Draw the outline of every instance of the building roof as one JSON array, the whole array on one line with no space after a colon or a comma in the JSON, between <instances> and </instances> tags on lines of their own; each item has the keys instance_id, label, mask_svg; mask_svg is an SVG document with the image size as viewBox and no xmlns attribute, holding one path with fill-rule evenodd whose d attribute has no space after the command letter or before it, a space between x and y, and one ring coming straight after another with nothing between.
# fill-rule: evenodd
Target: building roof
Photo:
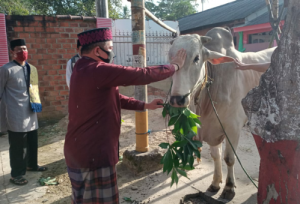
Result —
<instances>
[{"instance_id":1,"label":"building roof","mask_svg":"<svg viewBox=\"0 0 300 204\"><path fill-rule=\"evenodd\" d=\"M182 32L216 24L223 23L245 18L251 14L261 9L266 6L265 0L236 0L236 1L217 7L184 17L178 20L179 24L180 31Z\"/></svg>"},{"instance_id":2,"label":"building roof","mask_svg":"<svg viewBox=\"0 0 300 204\"><path fill-rule=\"evenodd\" d=\"M244 25L243 25L237 27L242 27L247 26L256 25L260 24L269 23L269 13L267 10L266 12L254 19L250 21L245 23ZM287 9L286 8L283 12L282 17L281 15L281 19L282 21L285 17L287 13ZM280 5L279 12L280 15L281 10L283 7L283 5Z\"/></svg>"}]
</instances>

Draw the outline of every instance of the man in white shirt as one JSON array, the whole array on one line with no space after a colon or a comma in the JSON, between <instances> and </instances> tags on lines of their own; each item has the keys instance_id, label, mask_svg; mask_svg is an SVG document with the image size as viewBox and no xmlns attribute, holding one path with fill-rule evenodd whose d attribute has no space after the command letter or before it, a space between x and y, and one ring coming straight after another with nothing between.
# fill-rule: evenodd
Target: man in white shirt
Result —
<instances>
[{"instance_id":1,"label":"man in white shirt","mask_svg":"<svg viewBox=\"0 0 300 204\"><path fill-rule=\"evenodd\" d=\"M32 104L30 97L34 97L30 94L29 87L32 87L33 79L31 77L36 69L33 65L27 63L28 56L28 52L25 41L24 39L15 39L10 42L10 52L14 60L0 67L0 131L8 131L10 165L11 167L11 175L10 182L19 185L25 185L29 182L23 177L27 171L46 171L47 167L37 165L38 159L38 124L37 111ZM33 96L38 98L38 94Z\"/></svg>"},{"instance_id":2,"label":"man in white shirt","mask_svg":"<svg viewBox=\"0 0 300 204\"><path fill-rule=\"evenodd\" d=\"M77 61L77 60L81 58L81 49L82 47L78 39L77 42L77 54L70 59L67 63L66 72L66 82L68 87L70 88L70 81L74 66Z\"/></svg>"}]
</instances>

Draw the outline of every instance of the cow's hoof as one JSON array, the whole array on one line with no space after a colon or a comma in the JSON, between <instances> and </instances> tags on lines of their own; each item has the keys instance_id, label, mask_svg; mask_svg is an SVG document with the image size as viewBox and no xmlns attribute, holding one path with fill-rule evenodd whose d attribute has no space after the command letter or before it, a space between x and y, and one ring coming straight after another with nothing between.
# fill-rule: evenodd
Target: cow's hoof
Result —
<instances>
[{"instance_id":1,"label":"cow's hoof","mask_svg":"<svg viewBox=\"0 0 300 204\"><path fill-rule=\"evenodd\" d=\"M214 193L219 191L220 189L220 187L216 187L212 185L211 184L207 190L208 191Z\"/></svg>"},{"instance_id":2,"label":"cow's hoof","mask_svg":"<svg viewBox=\"0 0 300 204\"><path fill-rule=\"evenodd\" d=\"M231 200L233 199L235 195L235 191L232 189L224 189L221 195L221 197L222 199Z\"/></svg>"}]
</instances>

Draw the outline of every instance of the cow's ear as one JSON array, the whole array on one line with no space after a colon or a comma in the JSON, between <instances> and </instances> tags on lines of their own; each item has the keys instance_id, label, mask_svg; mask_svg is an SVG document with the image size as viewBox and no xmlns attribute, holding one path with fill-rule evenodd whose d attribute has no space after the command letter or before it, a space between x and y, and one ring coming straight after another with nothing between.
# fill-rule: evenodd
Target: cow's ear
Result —
<instances>
[{"instance_id":1,"label":"cow's ear","mask_svg":"<svg viewBox=\"0 0 300 204\"><path fill-rule=\"evenodd\" d=\"M207 48L203 48L203 51L204 61L208 61L215 65L218 64L229 62L234 62L234 59L231 57L226 56L220 53L208 50Z\"/></svg>"},{"instance_id":2,"label":"cow's ear","mask_svg":"<svg viewBox=\"0 0 300 204\"><path fill-rule=\"evenodd\" d=\"M210 37L206 36L202 36L200 37L202 44L210 43L209 42L213 39Z\"/></svg>"}]
</instances>

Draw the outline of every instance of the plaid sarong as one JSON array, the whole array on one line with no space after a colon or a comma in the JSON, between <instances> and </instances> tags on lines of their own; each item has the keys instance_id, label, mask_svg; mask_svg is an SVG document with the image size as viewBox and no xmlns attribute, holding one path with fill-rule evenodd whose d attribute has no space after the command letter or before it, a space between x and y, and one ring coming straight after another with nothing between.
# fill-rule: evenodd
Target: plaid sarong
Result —
<instances>
[{"instance_id":1,"label":"plaid sarong","mask_svg":"<svg viewBox=\"0 0 300 204\"><path fill-rule=\"evenodd\" d=\"M116 169L115 166L100 168L95 170L83 169L75 169L68 167L68 173L71 181L72 189L72 204L119 204L119 196L117 182Z\"/></svg>"}]
</instances>

